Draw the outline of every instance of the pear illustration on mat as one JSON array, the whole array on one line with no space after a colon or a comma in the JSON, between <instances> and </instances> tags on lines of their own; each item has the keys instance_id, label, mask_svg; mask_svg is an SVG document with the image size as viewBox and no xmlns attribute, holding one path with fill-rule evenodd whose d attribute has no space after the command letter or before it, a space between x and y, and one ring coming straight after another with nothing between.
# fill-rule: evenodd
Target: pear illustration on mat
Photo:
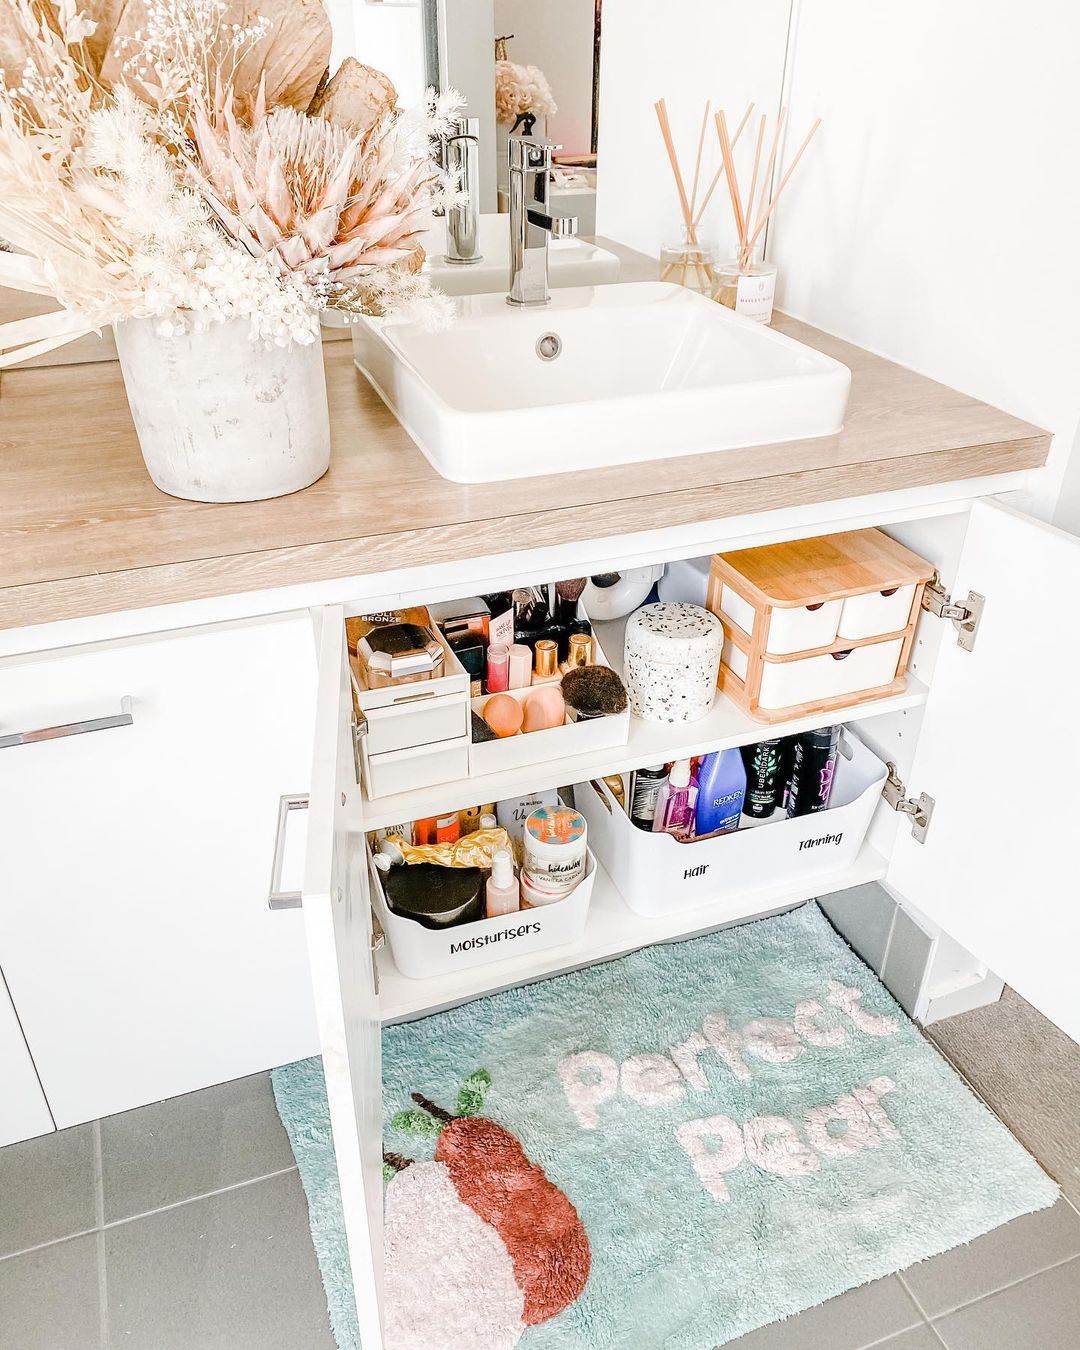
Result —
<instances>
[{"instance_id":1,"label":"pear illustration on mat","mask_svg":"<svg viewBox=\"0 0 1080 1350\"><path fill-rule=\"evenodd\" d=\"M458 1095L456 1116L415 1091L411 1097L420 1109L400 1112L391 1121L396 1130L437 1140L434 1162L415 1162L393 1152L383 1155L388 1183L385 1211L386 1350L512 1350L528 1326L548 1320L576 1300L587 1283L591 1260L587 1234L572 1203L526 1155L519 1141L499 1124L480 1116L492 1080L482 1068L469 1076Z\"/></svg>"}]
</instances>

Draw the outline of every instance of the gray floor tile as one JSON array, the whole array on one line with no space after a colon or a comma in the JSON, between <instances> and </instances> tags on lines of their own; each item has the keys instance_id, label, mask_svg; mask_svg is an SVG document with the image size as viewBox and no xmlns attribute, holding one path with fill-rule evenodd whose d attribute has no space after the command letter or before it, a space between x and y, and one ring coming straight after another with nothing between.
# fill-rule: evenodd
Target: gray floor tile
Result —
<instances>
[{"instance_id":1,"label":"gray floor tile","mask_svg":"<svg viewBox=\"0 0 1080 1350\"><path fill-rule=\"evenodd\" d=\"M307 1223L306 1200L295 1170L106 1229L106 1261L109 1330L112 1346L124 1350L334 1350L323 1291Z\"/></svg>"},{"instance_id":2,"label":"gray floor tile","mask_svg":"<svg viewBox=\"0 0 1080 1350\"><path fill-rule=\"evenodd\" d=\"M15 1350L100 1350L101 1335L97 1249L97 1234L73 1238L0 1261L0 1345Z\"/></svg>"},{"instance_id":3,"label":"gray floor tile","mask_svg":"<svg viewBox=\"0 0 1080 1350\"><path fill-rule=\"evenodd\" d=\"M922 1320L910 1298L897 1279L890 1277L852 1290L796 1317L764 1327L732 1342L724 1350L859 1350L876 1339L882 1339L921 1324Z\"/></svg>"},{"instance_id":4,"label":"gray floor tile","mask_svg":"<svg viewBox=\"0 0 1080 1350\"><path fill-rule=\"evenodd\" d=\"M933 1324L949 1350L1075 1350L1080 1341L1080 1260L1074 1260L1051 1270L1045 1271L949 1315Z\"/></svg>"},{"instance_id":5,"label":"gray floor tile","mask_svg":"<svg viewBox=\"0 0 1080 1350\"><path fill-rule=\"evenodd\" d=\"M913 1266L903 1272L906 1283L925 1314L932 1319L1080 1253L1080 1217L1063 1199L1052 1207L1020 1218L998 1228L966 1245Z\"/></svg>"},{"instance_id":6,"label":"gray floor tile","mask_svg":"<svg viewBox=\"0 0 1080 1350\"><path fill-rule=\"evenodd\" d=\"M94 1133L92 1125L82 1125L0 1149L0 1256L69 1236L96 1226Z\"/></svg>"},{"instance_id":7,"label":"gray floor tile","mask_svg":"<svg viewBox=\"0 0 1080 1350\"><path fill-rule=\"evenodd\" d=\"M112 1222L291 1167L295 1161L274 1106L269 1075L259 1074L145 1107L102 1121L103 1175L105 1222Z\"/></svg>"},{"instance_id":8,"label":"gray floor tile","mask_svg":"<svg viewBox=\"0 0 1080 1350\"><path fill-rule=\"evenodd\" d=\"M873 1350L942 1350L942 1343L930 1328L922 1325L873 1346Z\"/></svg>"}]
</instances>

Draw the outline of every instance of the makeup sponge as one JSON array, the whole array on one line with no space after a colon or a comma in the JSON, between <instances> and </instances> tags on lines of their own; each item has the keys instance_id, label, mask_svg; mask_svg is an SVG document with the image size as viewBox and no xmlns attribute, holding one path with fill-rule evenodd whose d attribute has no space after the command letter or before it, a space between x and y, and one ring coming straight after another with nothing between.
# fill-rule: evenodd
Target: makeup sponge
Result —
<instances>
[{"instance_id":1,"label":"makeup sponge","mask_svg":"<svg viewBox=\"0 0 1080 1350\"><path fill-rule=\"evenodd\" d=\"M623 712L628 705L628 696L623 682L616 672L606 666L588 665L567 672L562 678L561 689L566 705L581 717L593 717L613 715Z\"/></svg>"},{"instance_id":2,"label":"makeup sponge","mask_svg":"<svg viewBox=\"0 0 1080 1350\"><path fill-rule=\"evenodd\" d=\"M564 698L557 684L536 686L524 698L524 716L523 729L526 733L554 728L564 724L566 711Z\"/></svg>"},{"instance_id":3,"label":"makeup sponge","mask_svg":"<svg viewBox=\"0 0 1080 1350\"><path fill-rule=\"evenodd\" d=\"M498 693L489 698L483 707L483 718L495 735L501 738L513 736L521 731L524 717L523 706L508 693Z\"/></svg>"},{"instance_id":4,"label":"makeup sponge","mask_svg":"<svg viewBox=\"0 0 1080 1350\"><path fill-rule=\"evenodd\" d=\"M471 715L471 739L473 743L478 744L492 742L498 739L496 735L480 715L474 710Z\"/></svg>"}]
</instances>

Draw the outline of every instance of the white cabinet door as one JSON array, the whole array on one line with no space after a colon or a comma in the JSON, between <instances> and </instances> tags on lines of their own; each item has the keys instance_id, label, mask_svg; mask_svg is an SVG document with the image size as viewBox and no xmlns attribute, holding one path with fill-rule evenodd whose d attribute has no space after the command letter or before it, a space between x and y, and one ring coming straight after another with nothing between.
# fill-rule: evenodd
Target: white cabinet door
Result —
<instances>
[{"instance_id":1,"label":"white cabinet door","mask_svg":"<svg viewBox=\"0 0 1080 1350\"><path fill-rule=\"evenodd\" d=\"M303 611L278 618L208 627L0 662L0 962L56 1122L60 1128L315 1054L318 1044L301 915L270 912L267 903L280 795L308 790L316 682L316 651L310 613ZM85 719L104 723L91 733L55 734ZM47 738L11 744L22 733L39 731ZM124 698L132 700L130 726L120 712Z\"/></svg>"},{"instance_id":2,"label":"white cabinet door","mask_svg":"<svg viewBox=\"0 0 1080 1350\"><path fill-rule=\"evenodd\" d=\"M332 607L320 611L319 683L302 902L322 1048L322 1056L363 1350L382 1350L380 1319L383 1207L381 1045L365 846L352 724L352 695L342 608Z\"/></svg>"},{"instance_id":3,"label":"white cabinet door","mask_svg":"<svg viewBox=\"0 0 1080 1350\"><path fill-rule=\"evenodd\" d=\"M53 1131L54 1125L1 971L0 972L0 1147Z\"/></svg>"},{"instance_id":4,"label":"white cabinet door","mask_svg":"<svg viewBox=\"0 0 1080 1350\"><path fill-rule=\"evenodd\" d=\"M952 597L961 604L970 589L987 598L973 651L961 650L950 627L943 637L908 786L909 796L925 792L936 800L926 842L922 844L901 824L888 876L890 885L1076 1040L1080 1040L1080 898L1076 881L1080 835L1080 720L1076 700L1080 675L1080 540L990 500L974 504Z\"/></svg>"}]
</instances>

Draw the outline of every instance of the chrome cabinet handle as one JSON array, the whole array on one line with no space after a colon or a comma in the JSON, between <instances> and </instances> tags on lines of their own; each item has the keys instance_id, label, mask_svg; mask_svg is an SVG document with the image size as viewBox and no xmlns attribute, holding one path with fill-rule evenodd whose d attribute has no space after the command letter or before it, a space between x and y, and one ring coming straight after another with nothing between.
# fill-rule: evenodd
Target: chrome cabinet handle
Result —
<instances>
[{"instance_id":1,"label":"chrome cabinet handle","mask_svg":"<svg viewBox=\"0 0 1080 1350\"><path fill-rule=\"evenodd\" d=\"M269 908L274 911L300 908L302 903L302 891L282 891L281 886L285 847L285 837L288 817L291 812L309 809L309 795L283 795L279 801L278 816L270 888L268 899Z\"/></svg>"},{"instance_id":2,"label":"chrome cabinet handle","mask_svg":"<svg viewBox=\"0 0 1080 1350\"><path fill-rule=\"evenodd\" d=\"M92 732L133 725L132 696L122 696L121 701L121 710L119 714L6 735L0 735L0 748L7 748L79 735Z\"/></svg>"}]
</instances>

